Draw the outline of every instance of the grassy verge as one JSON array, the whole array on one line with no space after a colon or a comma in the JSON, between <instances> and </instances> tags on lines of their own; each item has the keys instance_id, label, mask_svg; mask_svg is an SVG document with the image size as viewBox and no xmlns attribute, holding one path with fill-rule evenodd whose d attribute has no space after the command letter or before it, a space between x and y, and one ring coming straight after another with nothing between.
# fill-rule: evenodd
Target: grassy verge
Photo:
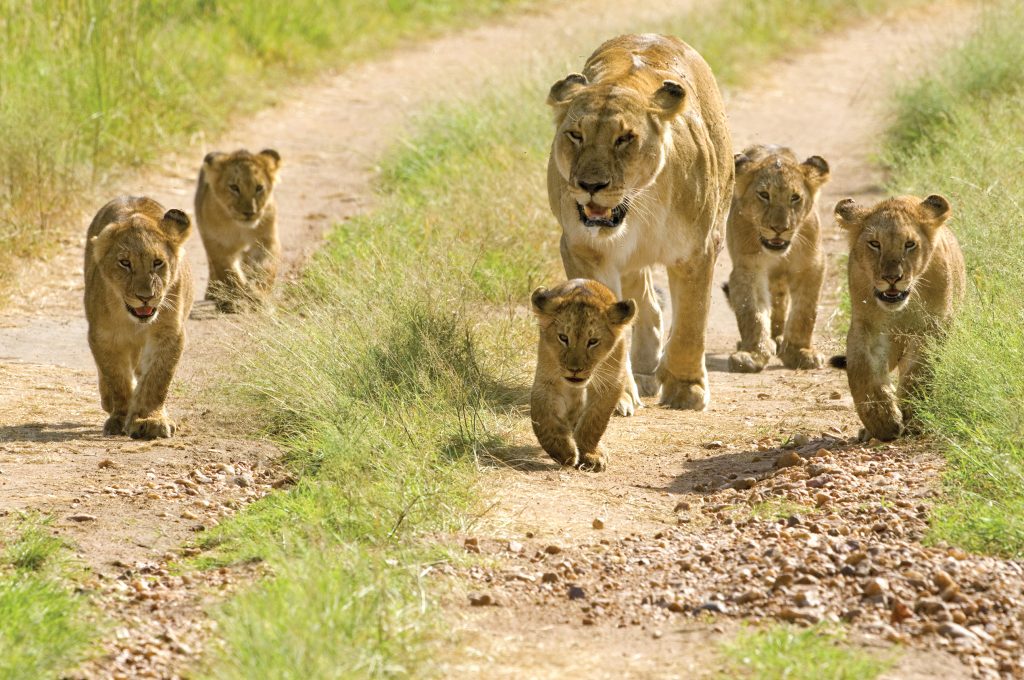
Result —
<instances>
[{"instance_id":1,"label":"grassy verge","mask_svg":"<svg viewBox=\"0 0 1024 680\"><path fill-rule=\"evenodd\" d=\"M844 645L842 630L818 626L808 629L779 625L769 627L742 631L735 640L723 647L727 668L721 678L748 678L760 680L873 680L891 666L891 661Z\"/></svg>"},{"instance_id":2,"label":"grassy verge","mask_svg":"<svg viewBox=\"0 0 1024 680\"><path fill-rule=\"evenodd\" d=\"M383 50L523 4L524 0L388 0L292 0L286 3L252 3L247 0L164 0L160 2L74 0L58 3L0 0L0 138L4 152L0 156L0 298L12 284L17 262L60 246L72 211L94 202L89 196L116 167L153 161L196 134L215 135L233 115L265 105L290 79L327 66L338 66L379 54Z\"/></svg>"},{"instance_id":3,"label":"grassy verge","mask_svg":"<svg viewBox=\"0 0 1024 680\"><path fill-rule=\"evenodd\" d=\"M0 623L0 680L22 680L57 677L80 658L94 634L84 621L81 602L63 578L66 567L61 558L62 542L50 535L45 522L29 519L14 527L0 527Z\"/></svg>"},{"instance_id":4,"label":"grassy verge","mask_svg":"<svg viewBox=\"0 0 1024 680\"><path fill-rule=\"evenodd\" d=\"M446 108L421 121L419 132L385 162L377 212L338 227L281 307L289 311L254 328L239 361L246 380L232 392L231 403L245 405L283 446L300 483L293 489L258 502L205 537L212 561L265 560L275 575L231 603L220 619L226 644L206 670L215 677L357 677L423 673L423 641L436 631L420 580L430 564L447 556L424 538L460 529L473 506L473 478L479 459L498 451L521 409L533 351L533 324L522 305L533 285L560 277L556 229L545 200L544 168L551 131L543 96L559 72L517 82L507 79L486 98ZM817 28L854 17L848 2L743 0L724 12L704 10L668 25L709 56L730 85L769 56L810 41ZM780 34L766 29L764 17L816 15L806 28ZM853 12L883 8L885 2L863 2Z\"/></svg>"},{"instance_id":5,"label":"grassy verge","mask_svg":"<svg viewBox=\"0 0 1024 680\"><path fill-rule=\"evenodd\" d=\"M932 392L919 407L930 429L944 440L951 463L947 478L950 497L934 511L933 536L973 549L1017 557L1024 556L1024 370L1024 300L1024 251L1019 246L1024 210L1024 148L1021 144L1021 111L1024 106L1024 44L1018 39L1024 28L1024 6L1006 1L989 9L977 34L961 49L949 55L940 71L902 94L898 101L899 117L888 139L887 156L895 170L892 190L917 194L942 193L951 198L955 216L951 226L961 242L967 262L970 285L967 303L945 339L930 349Z\"/></svg>"}]
</instances>

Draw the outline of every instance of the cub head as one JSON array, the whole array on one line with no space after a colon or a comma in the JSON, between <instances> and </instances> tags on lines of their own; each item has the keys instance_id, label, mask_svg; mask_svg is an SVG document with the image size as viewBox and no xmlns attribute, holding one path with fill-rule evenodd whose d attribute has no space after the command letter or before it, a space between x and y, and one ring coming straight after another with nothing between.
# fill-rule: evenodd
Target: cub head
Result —
<instances>
[{"instance_id":1,"label":"cub head","mask_svg":"<svg viewBox=\"0 0 1024 680\"><path fill-rule=\"evenodd\" d=\"M923 200L913 196L903 196L887 199L870 208L860 206L850 197L836 204L835 212L839 226L847 231L850 247L849 264L852 281L871 282L874 296L879 306L889 311L896 311L905 307L922 273L927 267L933 252L936 234L951 215L951 207L947 199L939 195L931 195Z\"/></svg>"},{"instance_id":2,"label":"cub head","mask_svg":"<svg viewBox=\"0 0 1024 680\"><path fill-rule=\"evenodd\" d=\"M596 281L575 278L549 290L542 287L535 290L531 298L533 310L539 319L541 351L555 356L564 381L574 386L586 387L595 369L609 354L635 315L636 306L633 300L617 301L609 289Z\"/></svg>"},{"instance_id":3,"label":"cub head","mask_svg":"<svg viewBox=\"0 0 1024 680\"><path fill-rule=\"evenodd\" d=\"M255 155L243 149L230 154L219 152L211 152L204 158L203 171L207 181L213 190L212 194L237 222L253 226L259 221L270 198L281 162L279 153L272 149L265 149Z\"/></svg>"},{"instance_id":4,"label":"cub head","mask_svg":"<svg viewBox=\"0 0 1024 680\"><path fill-rule=\"evenodd\" d=\"M143 324L155 321L161 310L176 303L165 296L179 275L179 266L184 254L182 246L189 236L191 224L188 216L180 210L171 209L158 221L139 213L134 214L125 221L112 223L91 239L94 259L99 273L121 296L120 302L128 315L136 322Z\"/></svg>"},{"instance_id":5,"label":"cub head","mask_svg":"<svg viewBox=\"0 0 1024 680\"><path fill-rule=\"evenodd\" d=\"M613 236L624 222L633 199L656 180L666 161L665 131L667 123L685 109L686 95L683 85L668 79L651 95L611 84L589 84L584 75L571 74L551 87L547 102L555 111L556 132L551 153L566 190L575 200L580 223L593 229L594 236Z\"/></svg>"},{"instance_id":6,"label":"cub head","mask_svg":"<svg viewBox=\"0 0 1024 680\"><path fill-rule=\"evenodd\" d=\"M829 179L830 172L828 163L819 156L811 156L801 163L789 149L778 147L754 146L735 156L736 181L733 207L751 224L756 225L758 238L763 250L773 254L786 254L793 240L799 237L799 227L814 209L819 190Z\"/></svg>"}]
</instances>

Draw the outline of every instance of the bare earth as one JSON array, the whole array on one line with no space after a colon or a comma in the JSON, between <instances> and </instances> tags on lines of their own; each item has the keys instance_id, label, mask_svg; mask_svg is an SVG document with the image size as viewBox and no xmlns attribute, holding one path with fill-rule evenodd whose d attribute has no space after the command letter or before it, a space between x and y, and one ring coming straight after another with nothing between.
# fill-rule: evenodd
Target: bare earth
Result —
<instances>
[{"instance_id":1,"label":"bare earth","mask_svg":"<svg viewBox=\"0 0 1024 680\"><path fill-rule=\"evenodd\" d=\"M703 415L646 408L631 420L615 419L605 440L613 459L609 472L598 476L560 470L535 447L525 417L502 461L485 471L484 484L496 501L472 535L492 560L456 581L447 605L457 633L438 657L449 659L444 676L555 677L583 672L592 677L699 677L715 671L715 645L736 629L734 615L778 616L781 606L765 595L738 606L735 596L768 576L735 552L781 540L795 557L808 551L791 547L793 526L774 531L743 508L775 496L815 506L815 493L830 494L812 523L796 532L847 537L874 530L877 506L900 522L891 550L923 550L915 541L924 526L916 508L935 481L936 457L921 447L854 448L844 442L857 428L842 373L791 372L775 367L756 377L726 374L726 354L737 338L735 321L717 294L708 331L713 406ZM53 317L81 292L81 242L22 290L15 308L0 317L0 514L31 509L56 516L55 530L69 540L96 577L90 582L117 625L107 644L110 654L80 671L88 677L172 677L201 653L208 629L200 609L255 573L240 569L187 578L169 575L165 567L194 534L285 481L271 445L246 439L241 428L221 421L205 407L203 389L213 384L224 344L241 336L233 323L198 303L189 327L190 343L169 405L182 433L171 441L144 443L100 436L101 412L80 307ZM298 88L280 105L243 122L216 144L196 143L158 172L118 179L97 205L117 193L147 194L190 213L196 166L207 150L274 146L287 164L277 196L287 274L292 277L328 226L371 206L375 160L401 135L413 114L435 101L500 85L502 75L542 70L552 81L578 65L602 38L627 29L636 31L687 9L690 3L632 2L627 20L617 0L574 3L437 40ZM822 214L841 197L874 198L882 176L871 160L884 120L881 105L896 80L912 77L929 55L957 40L970 24L970 11L944 6L831 36L820 48L764 70L756 85L726 97L737 149L752 141L791 144L801 155L821 154L833 165L833 179L824 192ZM879 603L868 603L856 639L872 645L903 641L934 652L905 651L891 678L971 676L949 649L985 673L1021 653L1008 643L1010 628L956 635L917 633L903 626L957 621L958 601L888 630L870 626L897 596L914 606L916 596L890 575ZM830 584L823 574L812 584L819 602L795 607L797 622L847 614L863 583ZM773 476L777 447L799 432L801 457L828 450L817 463L840 468L810 476L806 460ZM1019 566L969 558L945 568L954 574L983 568L1020 590ZM206 282L205 256L197 237L189 249L200 299ZM944 554L914 553L922 578L930 581ZM828 334L833 299L828 299L819 324L825 351L840 347ZM487 592L503 606L470 608L468 595ZM719 600L723 613L693 619L691 608ZM799 486L824 474L836 478L816 491ZM747 476L754 480L750 489L717 491ZM569 581L584 589L586 597L568 600ZM697 544L715 559L704 561L692 554ZM729 269L723 256L716 274L723 281ZM605 603L593 593L611 582ZM701 566L683 573L678 565L688 560ZM850 474L850 465L872 470L870 475ZM780 585L778 598L800 594ZM555 582L540 583L546 572L557 573Z\"/></svg>"}]
</instances>

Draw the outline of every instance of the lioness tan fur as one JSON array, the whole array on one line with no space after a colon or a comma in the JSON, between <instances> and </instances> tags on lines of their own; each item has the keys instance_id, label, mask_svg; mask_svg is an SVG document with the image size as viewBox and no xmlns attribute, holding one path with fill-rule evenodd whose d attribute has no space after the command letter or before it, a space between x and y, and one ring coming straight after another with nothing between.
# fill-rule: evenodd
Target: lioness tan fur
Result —
<instances>
[{"instance_id":1,"label":"lioness tan fur","mask_svg":"<svg viewBox=\"0 0 1024 680\"><path fill-rule=\"evenodd\" d=\"M839 225L847 232L850 248L848 275L852 314L848 336L846 364L850 388L858 414L868 434L882 440L890 440L915 427L908 397L920 389L921 365L920 349L925 339L945 330L965 295L965 265L957 239L945 224L951 214L950 204L943 196L931 195L924 199L908 195L887 199L870 208L858 206L851 198L837 203L835 211ZM898 388L892 387L891 372L898 370Z\"/></svg>"},{"instance_id":2,"label":"lioness tan fur","mask_svg":"<svg viewBox=\"0 0 1024 680\"><path fill-rule=\"evenodd\" d=\"M627 416L641 405L640 396L661 393L661 403L669 407L702 410L709 404L710 393L704 359L705 336L714 263L723 242L725 221L733 189L732 147L719 90L709 67L697 52L677 38L648 34L619 36L602 44L587 61L581 73L573 73L553 85L547 101L554 111L556 128L547 171L549 203L562 228L561 255L567 277L596 279L608 287L616 298L635 298L638 307L625 388L617 410ZM662 313L652 282L651 266L659 263L667 266L673 313L671 331L662 355Z\"/></svg>"},{"instance_id":3,"label":"lioness tan fur","mask_svg":"<svg viewBox=\"0 0 1024 680\"><path fill-rule=\"evenodd\" d=\"M243 304L263 301L275 282L281 250L278 238L273 191L280 165L280 156L274 149L265 149L256 155L242 149L231 153L212 152L206 156L199 174L195 199L195 211L198 227L209 262L209 282L206 293L206 299L215 301L222 312L237 312Z\"/></svg>"},{"instance_id":4,"label":"lioness tan fur","mask_svg":"<svg viewBox=\"0 0 1024 680\"><path fill-rule=\"evenodd\" d=\"M813 347L813 335L819 297L824 280L825 260L821 245L821 232L816 203L819 191L829 178L829 164L819 156L811 156L801 163L789 148L756 145L735 156L736 185L727 225L727 244L733 266L726 292L737 319L741 340L729 360L730 370L736 372L760 372L777 350L786 368L821 368L824 359Z\"/></svg>"},{"instance_id":5,"label":"lioness tan fur","mask_svg":"<svg viewBox=\"0 0 1024 680\"><path fill-rule=\"evenodd\" d=\"M120 197L103 206L88 228L84 267L85 285L84 298L90 348L97 365L102 408L109 414L102 431L108 435L127 434L133 438L171 437L176 429L165 410L166 395L186 341L185 324L193 302L192 276L183 246L191 227L189 218L182 210L166 210L153 199L141 197Z\"/></svg>"},{"instance_id":6,"label":"lioness tan fur","mask_svg":"<svg viewBox=\"0 0 1024 680\"><path fill-rule=\"evenodd\" d=\"M601 471L606 468L607 458L598 445L622 392L626 376L627 342L624 335L637 310L633 300L618 301L608 288L595 281L577 279L563 283L551 290L539 287L532 295L532 305L540 326L537 367L531 397L531 417L534 431L541 445L552 458L564 465Z\"/></svg>"}]
</instances>

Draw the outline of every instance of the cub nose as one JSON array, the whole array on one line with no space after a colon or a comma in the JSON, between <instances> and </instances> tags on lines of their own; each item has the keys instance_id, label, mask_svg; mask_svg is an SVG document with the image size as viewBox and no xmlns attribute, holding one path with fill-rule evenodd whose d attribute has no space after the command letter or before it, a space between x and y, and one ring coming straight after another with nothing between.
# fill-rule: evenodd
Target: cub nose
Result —
<instances>
[{"instance_id":1,"label":"cub nose","mask_svg":"<svg viewBox=\"0 0 1024 680\"><path fill-rule=\"evenodd\" d=\"M154 296L153 294L145 295L136 293L136 297L144 304L149 302Z\"/></svg>"},{"instance_id":2,"label":"cub nose","mask_svg":"<svg viewBox=\"0 0 1024 680\"><path fill-rule=\"evenodd\" d=\"M579 187L590 194L594 194L609 186L610 182L589 182L579 181L578 183Z\"/></svg>"},{"instance_id":3,"label":"cub nose","mask_svg":"<svg viewBox=\"0 0 1024 680\"><path fill-rule=\"evenodd\" d=\"M246 219L247 220L251 220L255 218L257 213L253 211L247 211L243 213L243 215Z\"/></svg>"},{"instance_id":4,"label":"cub nose","mask_svg":"<svg viewBox=\"0 0 1024 680\"><path fill-rule=\"evenodd\" d=\"M882 279L893 285L900 280L904 277L898 273L887 273L882 275Z\"/></svg>"}]
</instances>

